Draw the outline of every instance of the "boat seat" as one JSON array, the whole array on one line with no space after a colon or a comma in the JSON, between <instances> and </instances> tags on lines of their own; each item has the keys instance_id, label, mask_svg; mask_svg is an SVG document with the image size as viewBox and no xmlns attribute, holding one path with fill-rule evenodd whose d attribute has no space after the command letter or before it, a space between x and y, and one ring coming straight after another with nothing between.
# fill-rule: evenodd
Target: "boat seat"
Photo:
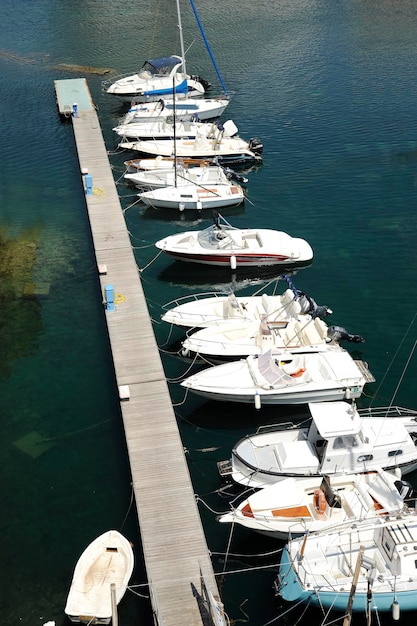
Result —
<instances>
[{"instance_id":1,"label":"boat seat","mask_svg":"<svg viewBox=\"0 0 417 626\"><path fill-rule=\"evenodd\" d=\"M328 335L327 334L328 327L326 323L322 320L320 318L316 317L314 321L315 328L320 337L321 337L322 341L326 341Z\"/></svg>"},{"instance_id":2,"label":"boat seat","mask_svg":"<svg viewBox=\"0 0 417 626\"><path fill-rule=\"evenodd\" d=\"M292 300L288 305L286 309L288 315L297 319L301 312L301 306L297 300Z\"/></svg>"},{"instance_id":3,"label":"boat seat","mask_svg":"<svg viewBox=\"0 0 417 626\"><path fill-rule=\"evenodd\" d=\"M298 335L299 329L299 322L289 321L285 329L282 329L281 333L280 333L284 343L285 347L299 346L300 344Z\"/></svg>"},{"instance_id":4,"label":"boat seat","mask_svg":"<svg viewBox=\"0 0 417 626\"><path fill-rule=\"evenodd\" d=\"M314 369L309 364L310 361L308 353L305 356L305 367L310 373L309 381L317 382L321 382L326 381L334 377L333 373L328 367L326 362L322 358L314 359Z\"/></svg>"},{"instance_id":5,"label":"boat seat","mask_svg":"<svg viewBox=\"0 0 417 626\"><path fill-rule=\"evenodd\" d=\"M292 290L288 288L288 289L285 290L281 297L281 300L283 305L287 305L293 301L294 299L294 294Z\"/></svg>"},{"instance_id":6,"label":"boat seat","mask_svg":"<svg viewBox=\"0 0 417 626\"><path fill-rule=\"evenodd\" d=\"M223 303L223 308L222 315L224 319L232 318L236 316L237 314L241 314L241 308L237 299L234 293L230 293L226 298Z\"/></svg>"},{"instance_id":7,"label":"boat seat","mask_svg":"<svg viewBox=\"0 0 417 626\"><path fill-rule=\"evenodd\" d=\"M315 345L323 342L322 336L318 333L314 324L312 320L302 326L300 334L300 338L304 345Z\"/></svg>"},{"instance_id":8,"label":"boat seat","mask_svg":"<svg viewBox=\"0 0 417 626\"><path fill-rule=\"evenodd\" d=\"M266 293L262 294L261 299L262 305L267 315L272 313L273 311L273 306L268 295Z\"/></svg>"},{"instance_id":9,"label":"boat seat","mask_svg":"<svg viewBox=\"0 0 417 626\"><path fill-rule=\"evenodd\" d=\"M314 448L309 441L292 441L294 442L281 443L277 443L274 448L274 454L279 468L287 470L296 469L301 467L312 473L316 472L318 470L319 464Z\"/></svg>"}]
</instances>

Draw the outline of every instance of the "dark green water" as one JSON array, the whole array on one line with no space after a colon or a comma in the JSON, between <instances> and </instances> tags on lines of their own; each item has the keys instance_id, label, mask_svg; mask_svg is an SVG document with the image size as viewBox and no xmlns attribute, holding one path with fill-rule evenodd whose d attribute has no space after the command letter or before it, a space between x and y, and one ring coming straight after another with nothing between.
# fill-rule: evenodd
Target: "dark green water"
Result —
<instances>
[{"instance_id":1,"label":"dark green water","mask_svg":"<svg viewBox=\"0 0 417 626\"><path fill-rule=\"evenodd\" d=\"M134 71L147 57L178 52L174 0L144 1L131 6L118 0L88 0L57 4L49 0L2 0L0 14L3 27L0 55L0 108L2 125L0 191L0 388L2 424L1 605L2 624L31 626L54 619L59 626L67 623L63 611L75 561L82 550L97 535L112 527L122 530L137 546L138 565L131 583L146 583L140 562L140 543L131 498L130 475L79 170L71 125L59 122L52 81L80 76L60 69L62 63L112 68L119 72ZM234 95L225 117L234 119L243 137L259 136L264 142L264 166L250 173L246 205L226 215L237 226L255 225L280 229L307 239L316 253L312 265L294 276L296 285L335 310L331 321L365 337L365 343L349 350L367 361L378 382L368 386L362 404L386 405L394 396L396 403L416 408L414 341L417 294L415 257L417 222L415 215L417 147L415 112L415 41L417 10L412 0L331 2L307 0L265 2L200 0L195 2L226 86ZM233 443L260 424L294 414L293 410L268 411L185 399L182 390L173 382L171 388L190 468L216 572L254 568L250 573L228 574L220 583L229 618L260 626L284 613L272 594L273 571L258 568L277 563L280 555L257 556L279 550L280 544L242 531L234 534L229 546L229 528L217 523L215 514L227 509L227 499L220 497L216 461L228 458ZM245 278L182 267L156 255L153 242L175 231L208 223L205 217L146 210L136 202L133 190L120 181L118 186L158 341L165 351L170 329L159 322L162 304L178 296L233 285L242 293L251 293L263 283L260 277ZM100 92L100 76L86 74L118 182L129 154L117 154L112 128L124 111L118 102ZM183 24L190 70L217 81L187 2L183 2ZM147 600L129 592L120 607L120 624L151 623ZM188 365L162 352L168 380L184 375ZM289 624L324 621L316 612L301 616L298 608L276 621ZM27 298L34 284L40 295ZM146 586L134 589L146 596Z\"/></svg>"}]
</instances>

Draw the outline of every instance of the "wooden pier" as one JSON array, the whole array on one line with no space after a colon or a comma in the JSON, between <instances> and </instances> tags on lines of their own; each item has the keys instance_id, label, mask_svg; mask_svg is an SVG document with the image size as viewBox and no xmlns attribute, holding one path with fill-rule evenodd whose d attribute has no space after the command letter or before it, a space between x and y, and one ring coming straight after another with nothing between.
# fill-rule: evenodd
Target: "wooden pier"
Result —
<instances>
[{"instance_id":1,"label":"wooden pier","mask_svg":"<svg viewBox=\"0 0 417 626\"><path fill-rule=\"evenodd\" d=\"M85 79L54 81L60 115L67 115L75 102L78 108L72 119L80 167L80 181L83 181L106 317L118 388L149 587L156 624L160 626L199 626L202 622L199 606L193 594L193 587L200 593L202 573L209 598L215 601L215 624L222 624L222 607L181 440L147 306L98 119Z\"/></svg>"}]
</instances>

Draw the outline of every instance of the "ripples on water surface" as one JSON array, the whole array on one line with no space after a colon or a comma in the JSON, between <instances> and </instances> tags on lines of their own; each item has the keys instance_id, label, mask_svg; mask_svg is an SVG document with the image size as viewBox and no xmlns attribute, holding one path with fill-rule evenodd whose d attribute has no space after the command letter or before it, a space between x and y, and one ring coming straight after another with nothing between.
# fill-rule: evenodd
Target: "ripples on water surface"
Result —
<instances>
[{"instance_id":1,"label":"ripples on water surface","mask_svg":"<svg viewBox=\"0 0 417 626\"><path fill-rule=\"evenodd\" d=\"M63 63L108 68L118 73L136 70L145 58L179 51L175 3L171 0L155 3L88 0L63 3L37 0L27 3L4 0L1 4L0 97L2 126L0 190L1 355L0 380L2 423L2 623L31 625L52 619L64 625L63 609L76 557L92 538L109 527L121 528L138 545L136 522L131 507L130 478L85 207L71 125L58 122L52 80L77 76L58 68ZM335 310L332 321L366 337L366 344L353 347L355 355L367 360L378 382L367 389L378 405L390 402L415 341L415 328L406 334L416 310L415 213L417 143L415 129L415 38L417 14L414 2L325 2L319 1L267 2L194 0L226 86L234 96L226 114L235 120L243 137L260 136L265 146L263 166L250 173L246 206L227 214L236 226L258 225L281 229L306 238L316 251L313 264L293 277L298 286ZM229 530L216 522L214 511L224 511L228 502L214 494L220 486L215 462L228 457L236 440L262 423L299 410L262 411L189 399L177 411L195 489L210 508L200 507L216 571L222 571ZM187 270L160 257L148 267L155 255L152 242L174 231L207 223L206 217L168 215L134 206L125 212L139 267L148 266L141 276L152 316L158 321L164 301L203 289L226 288L232 277L210 272ZM273 572L258 570L250 574L229 576L222 583L222 593L230 618L261 626L278 614L272 591ZM190 71L217 81L187 2L183 2L183 27ZM100 93L100 76L87 76L109 151L116 148L111 129L123 112L118 102ZM275 551L277 543L243 532L235 533L229 550L237 556ZM120 623L135 625L138 612L150 624L145 602L128 594L120 608ZM395 397L398 404L416 407L413 357ZM277 559L234 556L228 559L227 570L276 563ZM163 357L168 377L178 377L188 367L176 358ZM240 293L250 293L263 283L253 278L235 282ZM136 201L131 188L119 184L124 209ZM110 154L116 180L122 175L124 155ZM45 296L34 299L21 296L35 283L45 290ZM169 329L156 322L155 331L161 345L167 341ZM291 612L279 621L293 625L298 617ZM300 622L321 621L321 616L308 613ZM173 400L181 402L183 393L172 385ZM133 582L144 582L140 566Z\"/></svg>"}]
</instances>

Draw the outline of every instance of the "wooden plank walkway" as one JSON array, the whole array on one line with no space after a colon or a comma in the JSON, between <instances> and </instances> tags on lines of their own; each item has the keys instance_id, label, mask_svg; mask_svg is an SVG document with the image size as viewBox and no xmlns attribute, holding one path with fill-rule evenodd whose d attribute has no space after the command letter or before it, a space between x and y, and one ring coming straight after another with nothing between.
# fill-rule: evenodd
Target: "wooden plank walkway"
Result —
<instances>
[{"instance_id":1,"label":"wooden plank walkway","mask_svg":"<svg viewBox=\"0 0 417 626\"><path fill-rule=\"evenodd\" d=\"M115 310L105 310L118 386L145 561L155 621L161 626L197 626L202 623L197 603L192 591L192 584L199 592L201 588L200 567L209 591L219 600L219 595L181 440L137 267L116 189L96 111L87 106L85 111L80 103L84 100L78 97L78 116L72 119L81 173L86 168L91 179L91 194L86 189L86 198L103 298L109 285L113 286L115 294ZM72 81L55 81L55 89L59 92L61 82L67 83Z\"/></svg>"}]
</instances>

